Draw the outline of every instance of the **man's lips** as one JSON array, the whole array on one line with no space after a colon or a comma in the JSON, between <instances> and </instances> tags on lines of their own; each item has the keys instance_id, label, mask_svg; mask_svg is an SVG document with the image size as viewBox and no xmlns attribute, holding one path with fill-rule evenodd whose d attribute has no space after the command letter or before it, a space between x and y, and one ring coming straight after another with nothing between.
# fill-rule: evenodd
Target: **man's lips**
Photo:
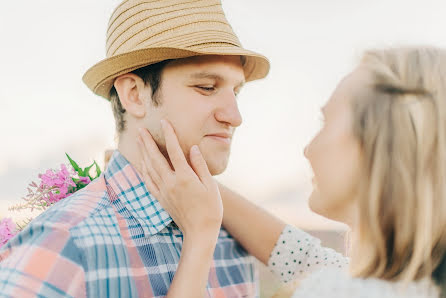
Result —
<instances>
[{"instance_id":1,"label":"man's lips","mask_svg":"<svg viewBox=\"0 0 446 298\"><path fill-rule=\"evenodd\" d=\"M220 142L222 142L226 144L231 144L232 134L228 133L215 133L213 134L208 134L204 136L207 137L208 137Z\"/></svg>"}]
</instances>

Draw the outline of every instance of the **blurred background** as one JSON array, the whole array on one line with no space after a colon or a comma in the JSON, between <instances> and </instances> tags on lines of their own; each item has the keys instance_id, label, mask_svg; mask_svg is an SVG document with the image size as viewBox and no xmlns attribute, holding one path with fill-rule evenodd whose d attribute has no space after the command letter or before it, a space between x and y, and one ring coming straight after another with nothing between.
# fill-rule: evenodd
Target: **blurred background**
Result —
<instances>
[{"instance_id":1,"label":"blurred background","mask_svg":"<svg viewBox=\"0 0 446 298\"><path fill-rule=\"evenodd\" d=\"M223 5L228 19L245 47L266 55L271 61L271 71L267 79L247 84L240 95L239 106L245 121L235 136L230 166L219 180L290 223L321 236L324 243L342 251L346 227L313 214L307 207L307 198L311 190L311 170L303 155L303 149L320 127L320 110L339 81L354 67L365 49L391 46L427 44L446 47L446 19L444 15L446 2L427 0L420 1L400 0L310 0L223 0ZM8 206L19 202L20 197L26 194L26 186L47 168L57 168L66 161L65 151L84 167L96 160L103 166L104 151L115 147L114 119L108 102L92 93L81 81L81 77L88 68L105 57L105 35L108 19L119 0L79 0L75 1L53 0L3 2L0 11L0 139L1 143L0 166L0 218L7 216L15 218L21 215L8 211ZM265 297L275 290L272 282L262 290ZM264 275L263 280L270 280L270 276Z\"/></svg>"}]
</instances>

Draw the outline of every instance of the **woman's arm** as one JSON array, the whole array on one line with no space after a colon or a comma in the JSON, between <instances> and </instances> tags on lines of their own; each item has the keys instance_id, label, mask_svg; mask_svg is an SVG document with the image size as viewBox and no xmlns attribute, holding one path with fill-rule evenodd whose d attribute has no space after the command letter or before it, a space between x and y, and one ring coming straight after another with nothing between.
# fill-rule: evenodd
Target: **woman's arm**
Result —
<instances>
[{"instance_id":1,"label":"woman's arm","mask_svg":"<svg viewBox=\"0 0 446 298\"><path fill-rule=\"evenodd\" d=\"M141 130L139 143L143 160L141 166L145 183L150 192L155 196L162 206L166 210L183 233L184 240L177 271L168 291L167 297L186 297L196 298L205 296L209 272L223 217L223 207L217 183L213 179L197 146L192 147L190 154L191 168L185 158L173 129L169 123L163 121L162 126L166 142L166 146L172 167L161 153L156 144L147 130Z\"/></svg>"},{"instance_id":2,"label":"woman's arm","mask_svg":"<svg viewBox=\"0 0 446 298\"><path fill-rule=\"evenodd\" d=\"M287 225L281 220L219 183L219 187L224 207L223 224L228 231L249 253L253 255L263 263L281 280L285 282L301 278L312 272L328 267L340 269L348 267L349 259L330 248L323 247L319 239L312 236L299 229Z\"/></svg>"},{"instance_id":3,"label":"woman's arm","mask_svg":"<svg viewBox=\"0 0 446 298\"><path fill-rule=\"evenodd\" d=\"M280 235L286 225L283 221L259 207L223 185L219 184L220 192L222 199L224 211L223 220L223 225L228 232L251 254L263 263L267 265L271 254Z\"/></svg>"},{"instance_id":4,"label":"woman's arm","mask_svg":"<svg viewBox=\"0 0 446 298\"><path fill-rule=\"evenodd\" d=\"M209 270L213 259L213 255L218 236L218 232L214 234L211 230L208 234L202 232L194 236L192 235L185 235L179 263L178 267L171 285L169 289L167 297L189 297L193 298L200 297L205 297L206 291L206 287L209 274Z\"/></svg>"}]
</instances>

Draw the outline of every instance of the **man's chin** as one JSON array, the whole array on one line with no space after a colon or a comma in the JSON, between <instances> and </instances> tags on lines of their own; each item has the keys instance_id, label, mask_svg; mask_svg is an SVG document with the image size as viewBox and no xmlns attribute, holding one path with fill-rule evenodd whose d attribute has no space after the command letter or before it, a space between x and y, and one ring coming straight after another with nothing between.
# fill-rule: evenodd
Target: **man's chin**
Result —
<instances>
[{"instance_id":1,"label":"man's chin","mask_svg":"<svg viewBox=\"0 0 446 298\"><path fill-rule=\"evenodd\" d=\"M215 176L221 174L226 170L228 163L226 162L214 163L216 162L207 162L208 168L212 176Z\"/></svg>"}]
</instances>

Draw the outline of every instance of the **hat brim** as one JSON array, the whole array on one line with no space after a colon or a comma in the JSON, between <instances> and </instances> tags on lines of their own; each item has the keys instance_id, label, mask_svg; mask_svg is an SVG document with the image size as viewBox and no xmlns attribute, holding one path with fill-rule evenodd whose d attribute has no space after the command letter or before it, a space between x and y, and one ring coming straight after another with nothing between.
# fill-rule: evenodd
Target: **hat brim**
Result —
<instances>
[{"instance_id":1,"label":"hat brim","mask_svg":"<svg viewBox=\"0 0 446 298\"><path fill-rule=\"evenodd\" d=\"M229 47L207 48L204 50L195 50L165 47L153 48L142 49L114 56L103 60L93 66L84 74L83 79L84 83L96 94L109 100L109 94L114 82L114 79L123 74L131 72L139 68L162 61L170 59L177 59L203 55L244 56L246 60L243 67L246 81L251 81L264 78L268 74L270 66L268 59L262 55L256 53L239 47Z\"/></svg>"}]
</instances>

